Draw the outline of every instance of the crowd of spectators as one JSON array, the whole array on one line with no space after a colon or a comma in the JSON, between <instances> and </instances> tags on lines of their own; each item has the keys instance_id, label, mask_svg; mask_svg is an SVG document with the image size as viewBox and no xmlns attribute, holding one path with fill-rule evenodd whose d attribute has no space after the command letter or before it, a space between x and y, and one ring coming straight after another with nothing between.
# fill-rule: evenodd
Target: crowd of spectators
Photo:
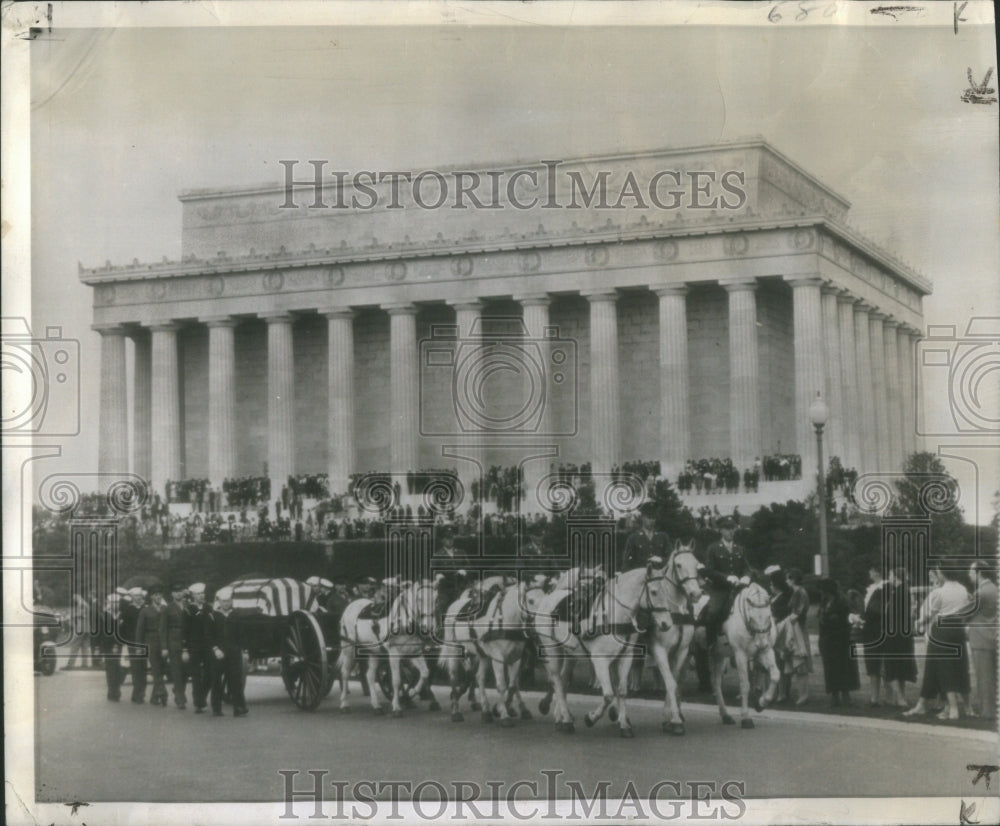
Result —
<instances>
[{"instance_id":1,"label":"crowd of spectators","mask_svg":"<svg viewBox=\"0 0 1000 826\"><path fill-rule=\"evenodd\" d=\"M677 487L680 494L703 493L739 493L741 478L746 492L757 491L760 475L760 459L756 460L753 467L745 469L742 475L731 459L710 458L712 459L689 460L679 475L677 481Z\"/></svg>"}]
</instances>

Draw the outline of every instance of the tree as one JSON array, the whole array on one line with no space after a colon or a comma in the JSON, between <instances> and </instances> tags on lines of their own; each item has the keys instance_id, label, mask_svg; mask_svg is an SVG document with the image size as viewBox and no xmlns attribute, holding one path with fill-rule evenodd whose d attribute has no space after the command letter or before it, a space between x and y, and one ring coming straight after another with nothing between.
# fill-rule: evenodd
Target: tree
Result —
<instances>
[{"instance_id":1,"label":"tree","mask_svg":"<svg viewBox=\"0 0 1000 826\"><path fill-rule=\"evenodd\" d=\"M886 515L894 517L911 517L922 520L929 518L931 523L930 552L931 556L956 555L971 552L963 512L959 504L961 494L958 483L947 471L939 457L929 452L917 452L910 455L904 464L903 475L894 481L895 495Z\"/></svg>"}]
</instances>

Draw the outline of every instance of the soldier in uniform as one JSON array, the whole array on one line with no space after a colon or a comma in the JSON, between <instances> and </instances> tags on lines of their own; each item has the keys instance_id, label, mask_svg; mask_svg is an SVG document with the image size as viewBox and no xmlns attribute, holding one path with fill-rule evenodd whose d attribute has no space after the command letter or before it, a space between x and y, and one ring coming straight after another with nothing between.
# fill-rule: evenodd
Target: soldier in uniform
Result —
<instances>
[{"instance_id":1,"label":"soldier in uniform","mask_svg":"<svg viewBox=\"0 0 1000 826\"><path fill-rule=\"evenodd\" d=\"M207 705L207 698L209 687L209 659L210 655L205 634L205 616L209 611L205 599L205 584L199 582L191 585L188 589L190 600L185 608L184 625L184 634L189 655L188 670L192 686L192 697L195 713L204 713Z\"/></svg>"},{"instance_id":2,"label":"soldier in uniform","mask_svg":"<svg viewBox=\"0 0 1000 826\"><path fill-rule=\"evenodd\" d=\"M121 638L127 641L130 658L129 665L132 681L131 702L139 704L145 703L146 675L146 658L140 655L140 650L138 646L137 623L140 611L145 602L145 591L140 587L133 587L128 592L128 600L120 602L120 620Z\"/></svg>"},{"instance_id":3,"label":"soldier in uniform","mask_svg":"<svg viewBox=\"0 0 1000 826\"><path fill-rule=\"evenodd\" d=\"M136 641L146 647L149 668L153 682L152 692L150 700L151 704L165 706L167 702L167 693L164 681L164 666L160 632L160 618L165 605L161 587L155 585L149 589L148 603L140 610L137 621Z\"/></svg>"},{"instance_id":4,"label":"soldier in uniform","mask_svg":"<svg viewBox=\"0 0 1000 826\"><path fill-rule=\"evenodd\" d=\"M709 546L702 574L706 581L708 594L694 609L706 628L706 646L711 648L732 606L732 600L740 585L749 583L750 568L743 548L734 543L735 524L730 517L722 517L717 524L722 537Z\"/></svg>"},{"instance_id":5,"label":"soldier in uniform","mask_svg":"<svg viewBox=\"0 0 1000 826\"><path fill-rule=\"evenodd\" d=\"M190 660L185 637L186 598L187 588L179 583L171 586L171 601L160 614L160 630L161 654L168 662L175 704L178 709L182 710L186 708L186 666Z\"/></svg>"},{"instance_id":6,"label":"soldier in uniform","mask_svg":"<svg viewBox=\"0 0 1000 826\"><path fill-rule=\"evenodd\" d=\"M121 667L121 647L117 638L120 632L119 604L122 597L117 593L113 593L108 596L102 616L97 638L99 652L103 660L107 686L107 700L115 702L120 701L122 680Z\"/></svg>"},{"instance_id":7,"label":"soldier in uniform","mask_svg":"<svg viewBox=\"0 0 1000 826\"><path fill-rule=\"evenodd\" d=\"M640 527L630 535L626 543L620 570L625 571L646 566L652 558L657 558L661 565L667 561L670 555L670 539L666 533L655 529L656 504L648 500L639 507Z\"/></svg>"},{"instance_id":8,"label":"soldier in uniform","mask_svg":"<svg viewBox=\"0 0 1000 826\"><path fill-rule=\"evenodd\" d=\"M216 593L216 607L212 610L206 623L206 638L211 647L212 682L210 698L213 716L224 716L222 709L222 677L225 672L233 707L233 717L242 717L248 713L244 692L243 655L243 642L240 628L232 616L232 589L225 586Z\"/></svg>"},{"instance_id":9,"label":"soldier in uniform","mask_svg":"<svg viewBox=\"0 0 1000 826\"><path fill-rule=\"evenodd\" d=\"M464 567L467 562L467 556L454 544L455 532L451 525L444 525L434 528L439 544L433 556L434 563L442 563L438 573L443 574L438 584L435 607L436 628L441 629L443 622L443 617L448 608L462 592L465 586L465 574Z\"/></svg>"}]
</instances>

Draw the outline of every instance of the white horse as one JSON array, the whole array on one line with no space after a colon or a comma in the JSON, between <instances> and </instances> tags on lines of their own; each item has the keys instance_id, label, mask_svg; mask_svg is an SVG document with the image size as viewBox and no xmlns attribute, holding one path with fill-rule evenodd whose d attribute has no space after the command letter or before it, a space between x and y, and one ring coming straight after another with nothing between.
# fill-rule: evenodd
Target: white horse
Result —
<instances>
[{"instance_id":1,"label":"white horse","mask_svg":"<svg viewBox=\"0 0 1000 826\"><path fill-rule=\"evenodd\" d=\"M553 709L557 730L573 732L573 718L568 708L565 691L566 683L574 657L589 657L602 689L602 704L585 716L586 726L591 727L609 710L609 719L618 723L620 736L628 738L635 736L625 705L628 675L638 639L646 630L640 623L670 609L666 597L664 568L656 568L652 561L645 567L620 573L606 583L579 633L575 632L563 606L567 595L566 591L554 591L541 601L535 628L548 675L552 683L555 703Z\"/></svg>"},{"instance_id":2,"label":"white horse","mask_svg":"<svg viewBox=\"0 0 1000 826\"><path fill-rule=\"evenodd\" d=\"M736 595L732 609L722 629L732 651L739 679L741 702L741 728L752 729L754 725L749 713L749 702L751 682L751 669L755 664L765 669L769 677L769 685L756 702L755 709L759 712L773 700L780 677L773 650L777 630L770 609L770 596L762 586L752 582ZM729 714L722 693L722 676L729 656L719 637L709 654L712 671L712 683L722 722L728 726L736 723Z\"/></svg>"},{"instance_id":3,"label":"white horse","mask_svg":"<svg viewBox=\"0 0 1000 826\"><path fill-rule=\"evenodd\" d=\"M476 685L476 676L479 669L479 650L471 624L477 615L486 611L493 594L503 588L504 580L503 576L491 576L466 588L458 598L446 608L443 625L443 644L440 656L446 661L451 689L451 718L453 722L461 722L464 718L457 704L472 682L473 698ZM474 700L473 709L479 706L479 702ZM484 720L490 715L484 710Z\"/></svg>"},{"instance_id":4,"label":"white horse","mask_svg":"<svg viewBox=\"0 0 1000 826\"><path fill-rule=\"evenodd\" d=\"M492 664L499 701L492 712L499 718L501 726L509 727L514 724L511 709L516 706L520 720L531 720L531 715L520 694L519 679L524 651L533 630L534 616L544 593L539 585L522 582L508 586L493 597L485 613L470 623L479 653L479 663L477 679L483 711L483 722L492 721L486 693L486 669Z\"/></svg>"},{"instance_id":5,"label":"white horse","mask_svg":"<svg viewBox=\"0 0 1000 826\"><path fill-rule=\"evenodd\" d=\"M691 616L691 607L702 595L699 573L700 563L693 552L693 540L685 546L678 541L667 563L664 575L665 599L670 611L656 614L649 634L648 642L665 686L664 719L662 726L664 732L682 736L685 732L684 721L680 711L678 683L681 677L681 669L687 660L690 646L695 630L694 623L686 621Z\"/></svg>"},{"instance_id":6,"label":"white horse","mask_svg":"<svg viewBox=\"0 0 1000 826\"><path fill-rule=\"evenodd\" d=\"M429 669L423 654L425 642L434 633L435 586L428 582L416 582L404 588L392 602L388 616L380 620L359 616L372 602L367 599L355 600L345 609L340 622L341 651L338 665L341 685L340 708L342 712L349 711L348 696L348 681L359 647L367 658L368 666L367 678L372 707L376 714L383 713L376 677L380 656L388 656L392 680L392 717L402 716L400 665L403 658L411 661L418 669L419 679L411 693L413 697L418 696L429 678ZM440 707L433 699L428 708L435 710Z\"/></svg>"}]
</instances>

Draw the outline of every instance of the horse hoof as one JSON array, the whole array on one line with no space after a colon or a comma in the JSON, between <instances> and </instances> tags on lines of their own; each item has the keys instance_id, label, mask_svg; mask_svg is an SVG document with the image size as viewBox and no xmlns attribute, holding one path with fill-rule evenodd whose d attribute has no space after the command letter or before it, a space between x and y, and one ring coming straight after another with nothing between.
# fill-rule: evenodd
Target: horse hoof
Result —
<instances>
[{"instance_id":1,"label":"horse hoof","mask_svg":"<svg viewBox=\"0 0 1000 826\"><path fill-rule=\"evenodd\" d=\"M682 712L679 712L679 716L680 720L682 723L686 722L685 718Z\"/></svg>"},{"instance_id":2,"label":"horse hoof","mask_svg":"<svg viewBox=\"0 0 1000 826\"><path fill-rule=\"evenodd\" d=\"M470 705L470 709L477 712L482 710L482 707L480 703L476 701L472 701Z\"/></svg>"},{"instance_id":3,"label":"horse hoof","mask_svg":"<svg viewBox=\"0 0 1000 826\"><path fill-rule=\"evenodd\" d=\"M491 724L494 718L491 712L487 711L481 711L481 722L485 724Z\"/></svg>"},{"instance_id":4,"label":"horse hoof","mask_svg":"<svg viewBox=\"0 0 1000 826\"><path fill-rule=\"evenodd\" d=\"M531 713L527 708L521 708L519 716L522 721L528 721L534 718Z\"/></svg>"},{"instance_id":5,"label":"horse hoof","mask_svg":"<svg viewBox=\"0 0 1000 826\"><path fill-rule=\"evenodd\" d=\"M344 714L348 714L351 713L351 708L348 706L344 706L340 707L340 713Z\"/></svg>"},{"instance_id":6,"label":"horse hoof","mask_svg":"<svg viewBox=\"0 0 1000 826\"><path fill-rule=\"evenodd\" d=\"M440 711L441 707L437 700L431 700L428 706L428 711Z\"/></svg>"},{"instance_id":7,"label":"horse hoof","mask_svg":"<svg viewBox=\"0 0 1000 826\"><path fill-rule=\"evenodd\" d=\"M591 728L594 726L595 722L589 713L585 715L584 721L587 728Z\"/></svg>"},{"instance_id":8,"label":"horse hoof","mask_svg":"<svg viewBox=\"0 0 1000 826\"><path fill-rule=\"evenodd\" d=\"M377 707L373 709L373 711L375 715L380 716L385 714L385 709L381 707Z\"/></svg>"},{"instance_id":9,"label":"horse hoof","mask_svg":"<svg viewBox=\"0 0 1000 826\"><path fill-rule=\"evenodd\" d=\"M451 716L451 722L464 722L464 715L460 712L453 712Z\"/></svg>"},{"instance_id":10,"label":"horse hoof","mask_svg":"<svg viewBox=\"0 0 1000 826\"><path fill-rule=\"evenodd\" d=\"M664 721L661 728L664 733L677 736L684 735L686 732L683 722L668 722Z\"/></svg>"},{"instance_id":11,"label":"horse hoof","mask_svg":"<svg viewBox=\"0 0 1000 826\"><path fill-rule=\"evenodd\" d=\"M741 720L741 729L754 729L755 727L753 720L747 718Z\"/></svg>"},{"instance_id":12,"label":"horse hoof","mask_svg":"<svg viewBox=\"0 0 1000 826\"><path fill-rule=\"evenodd\" d=\"M726 714L722 716L722 723L726 725L735 725L735 720L730 715Z\"/></svg>"},{"instance_id":13,"label":"horse hoof","mask_svg":"<svg viewBox=\"0 0 1000 826\"><path fill-rule=\"evenodd\" d=\"M571 721L564 724L564 732L570 734L575 733L575 724Z\"/></svg>"},{"instance_id":14,"label":"horse hoof","mask_svg":"<svg viewBox=\"0 0 1000 826\"><path fill-rule=\"evenodd\" d=\"M509 717L503 717L500 721L500 726L506 728L510 728L514 726L514 720Z\"/></svg>"},{"instance_id":15,"label":"horse hoof","mask_svg":"<svg viewBox=\"0 0 1000 826\"><path fill-rule=\"evenodd\" d=\"M764 709L764 704L759 698L754 704L754 708L757 713L761 713Z\"/></svg>"},{"instance_id":16,"label":"horse hoof","mask_svg":"<svg viewBox=\"0 0 1000 826\"><path fill-rule=\"evenodd\" d=\"M540 713L544 716L548 714L550 710L551 706L551 698L547 697L543 697L540 701L538 707Z\"/></svg>"},{"instance_id":17,"label":"horse hoof","mask_svg":"<svg viewBox=\"0 0 1000 826\"><path fill-rule=\"evenodd\" d=\"M618 718L618 711L615 706L611 706L608 711L608 716L609 720L613 723L617 722Z\"/></svg>"},{"instance_id":18,"label":"horse hoof","mask_svg":"<svg viewBox=\"0 0 1000 826\"><path fill-rule=\"evenodd\" d=\"M402 710L394 710L391 712L391 716L393 719L397 719L402 718L403 714Z\"/></svg>"},{"instance_id":19,"label":"horse hoof","mask_svg":"<svg viewBox=\"0 0 1000 826\"><path fill-rule=\"evenodd\" d=\"M634 738L634 732L633 727L629 726L620 729L620 736L626 739L630 739Z\"/></svg>"}]
</instances>

